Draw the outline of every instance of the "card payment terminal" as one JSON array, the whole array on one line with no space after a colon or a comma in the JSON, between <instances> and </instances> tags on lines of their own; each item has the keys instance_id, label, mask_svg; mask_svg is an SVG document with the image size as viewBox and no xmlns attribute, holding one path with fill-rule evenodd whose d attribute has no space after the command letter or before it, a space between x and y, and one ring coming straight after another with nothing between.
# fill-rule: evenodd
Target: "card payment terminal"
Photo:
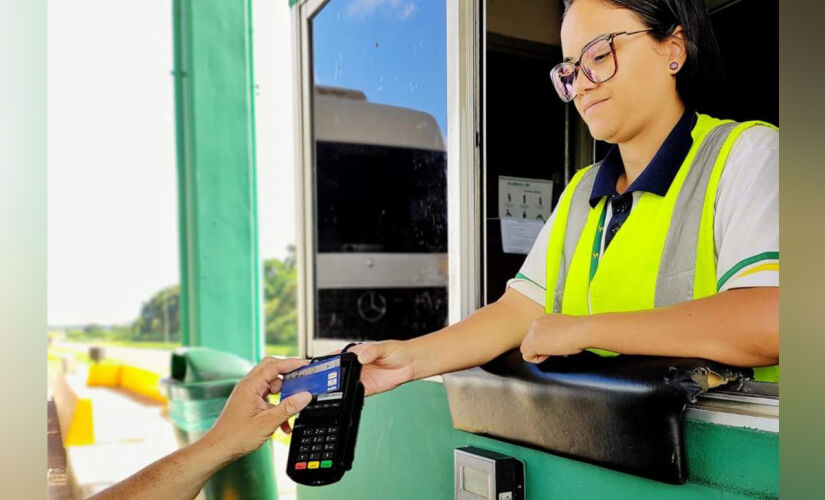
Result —
<instances>
[{"instance_id":1,"label":"card payment terminal","mask_svg":"<svg viewBox=\"0 0 825 500\"><path fill-rule=\"evenodd\" d=\"M364 396L364 387L360 380L361 366L355 353L345 353L315 358L307 365L285 375L281 393L282 400L294 393L307 390L313 394L313 399L299 414L294 423L287 463L287 475L297 483L314 486L331 484L341 479L345 471L351 469Z\"/></svg>"}]
</instances>

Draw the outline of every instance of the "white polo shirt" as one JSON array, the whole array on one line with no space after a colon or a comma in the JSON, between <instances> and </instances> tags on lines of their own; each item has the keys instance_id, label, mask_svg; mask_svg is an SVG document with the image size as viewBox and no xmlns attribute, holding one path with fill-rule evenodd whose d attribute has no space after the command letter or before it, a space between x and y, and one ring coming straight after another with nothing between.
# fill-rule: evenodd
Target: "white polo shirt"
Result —
<instances>
[{"instance_id":1,"label":"white polo shirt","mask_svg":"<svg viewBox=\"0 0 825 500\"><path fill-rule=\"evenodd\" d=\"M717 263L717 283L719 291L745 287L779 287L779 189L778 132L766 126L755 126L744 130L736 140L726 161L717 192L714 219L714 238ZM555 209L539 234L516 277L506 284L544 307L546 292L546 249L556 213ZM608 197L605 227L609 225L613 213ZM638 201L642 192L637 191L633 193L633 207ZM602 238L602 252L604 251L605 231Z\"/></svg>"}]
</instances>

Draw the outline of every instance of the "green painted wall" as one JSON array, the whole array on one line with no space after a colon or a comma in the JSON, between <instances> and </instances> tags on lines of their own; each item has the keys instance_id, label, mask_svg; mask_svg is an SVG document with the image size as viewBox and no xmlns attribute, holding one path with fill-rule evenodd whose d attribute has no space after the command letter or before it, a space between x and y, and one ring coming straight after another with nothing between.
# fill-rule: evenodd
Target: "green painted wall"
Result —
<instances>
[{"instance_id":1,"label":"green painted wall","mask_svg":"<svg viewBox=\"0 0 825 500\"><path fill-rule=\"evenodd\" d=\"M456 447L472 445L500 452L524 460L525 466L527 499L586 499L599 498L622 499L710 499L772 498L778 496L778 434L712 425L691 421L687 421L686 436L690 482L681 486L669 485L456 430L452 426L445 390L441 383L420 380L384 394L366 398L353 467L338 484L320 488L299 486L298 500L354 499L433 500L453 498L453 451Z\"/></svg>"},{"instance_id":2,"label":"green painted wall","mask_svg":"<svg viewBox=\"0 0 825 500\"><path fill-rule=\"evenodd\" d=\"M261 272L257 249L256 183L252 51L251 40L251 0L174 0L174 42L177 149L178 170L182 340L185 345L206 346L237 354L257 362L263 353L263 339L261 331Z\"/></svg>"}]
</instances>

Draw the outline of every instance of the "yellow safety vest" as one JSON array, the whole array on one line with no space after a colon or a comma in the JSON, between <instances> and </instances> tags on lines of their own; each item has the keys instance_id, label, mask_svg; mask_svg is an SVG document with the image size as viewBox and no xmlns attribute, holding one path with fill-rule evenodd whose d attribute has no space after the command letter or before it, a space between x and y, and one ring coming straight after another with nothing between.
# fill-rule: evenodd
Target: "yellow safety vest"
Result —
<instances>
[{"instance_id":1,"label":"yellow safety vest","mask_svg":"<svg viewBox=\"0 0 825 500\"><path fill-rule=\"evenodd\" d=\"M560 198L547 248L546 261L546 313L577 315L648 310L718 293L714 235L714 208L719 181L728 155L737 137L746 129L756 125L775 126L761 121L735 122L697 113L697 120L691 132L693 143L665 196L643 192L604 255L599 255L607 198L602 198L594 208L590 206L589 199L599 166L589 166L577 172ZM778 366L754 368L756 380L778 382ZM604 356L614 356L618 353L600 349L588 349Z\"/></svg>"}]
</instances>

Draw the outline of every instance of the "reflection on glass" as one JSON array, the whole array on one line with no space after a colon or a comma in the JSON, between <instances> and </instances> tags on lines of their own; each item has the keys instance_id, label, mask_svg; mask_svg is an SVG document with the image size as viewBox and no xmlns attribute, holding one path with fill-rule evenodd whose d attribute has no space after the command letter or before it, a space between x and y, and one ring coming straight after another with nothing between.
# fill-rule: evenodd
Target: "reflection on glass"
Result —
<instances>
[{"instance_id":1,"label":"reflection on glass","mask_svg":"<svg viewBox=\"0 0 825 500\"><path fill-rule=\"evenodd\" d=\"M312 19L314 96L313 117L315 148L316 338L361 339L408 338L444 327L447 317L447 267L446 154L444 137L446 122L446 11L444 2L332 0Z\"/></svg>"}]
</instances>

